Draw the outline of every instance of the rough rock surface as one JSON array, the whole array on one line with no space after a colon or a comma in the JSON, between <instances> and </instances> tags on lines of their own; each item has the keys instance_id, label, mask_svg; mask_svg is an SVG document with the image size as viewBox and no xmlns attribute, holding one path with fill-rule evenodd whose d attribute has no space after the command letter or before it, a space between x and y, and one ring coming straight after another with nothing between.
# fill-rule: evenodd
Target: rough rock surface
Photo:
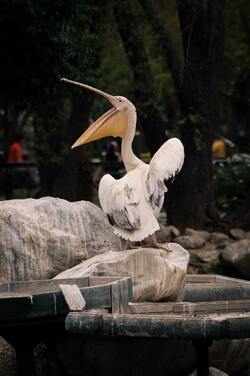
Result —
<instances>
[{"instance_id":1,"label":"rough rock surface","mask_svg":"<svg viewBox=\"0 0 250 376\"><path fill-rule=\"evenodd\" d=\"M16 376L17 372L16 369L16 363L15 352L14 348L10 345L1 337L0 338L0 375L5 376Z\"/></svg>"},{"instance_id":2,"label":"rough rock surface","mask_svg":"<svg viewBox=\"0 0 250 376\"><path fill-rule=\"evenodd\" d=\"M170 243L172 252L167 252L163 250L150 248L140 248L119 252L110 252L96 256L60 274L54 278L60 279L61 278L81 277L93 275L116 276L131 276L133 283L133 293L134 301L142 301L177 300L182 291L185 279L189 257L189 253L178 244Z\"/></svg>"},{"instance_id":3,"label":"rough rock surface","mask_svg":"<svg viewBox=\"0 0 250 376\"><path fill-rule=\"evenodd\" d=\"M196 250L192 253L195 254L198 259L204 262L209 263L215 261L217 261L219 258L219 251L217 249L211 250L205 250L201 249L203 250Z\"/></svg>"},{"instance_id":4,"label":"rough rock surface","mask_svg":"<svg viewBox=\"0 0 250 376\"><path fill-rule=\"evenodd\" d=\"M83 260L104 252L121 250L120 239L114 235L111 227L102 211L92 203L84 201L76 202L70 202L57 198L46 197L39 199L8 200L0 202L0 281L10 281L51 278L60 272L77 264Z\"/></svg>"},{"instance_id":5,"label":"rough rock surface","mask_svg":"<svg viewBox=\"0 0 250 376\"><path fill-rule=\"evenodd\" d=\"M187 235L194 236L194 235L198 236L202 238L206 241L208 241L209 240L211 235L208 231L202 230L197 230L190 228L186 228L185 231L185 235Z\"/></svg>"},{"instance_id":6,"label":"rough rock surface","mask_svg":"<svg viewBox=\"0 0 250 376\"><path fill-rule=\"evenodd\" d=\"M209 367L209 376L229 376L228 374L221 371L216 368L212 367ZM195 369L195 371L188 375L189 376L197 376L197 372Z\"/></svg>"},{"instance_id":7,"label":"rough rock surface","mask_svg":"<svg viewBox=\"0 0 250 376\"><path fill-rule=\"evenodd\" d=\"M218 232L214 232L212 233L211 234L211 235L210 239L211 243L215 244L226 243L224 242L229 241L229 237L226 234Z\"/></svg>"},{"instance_id":8,"label":"rough rock surface","mask_svg":"<svg viewBox=\"0 0 250 376\"><path fill-rule=\"evenodd\" d=\"M232 269L234 269L239 272L244 277L248 279L250 279L250 239L244 239L233 243L229 245L222 251L220 256L223 261Z\"/></svg>"},{"instance_id":9,"label":"rough rock surface","mask_svg":"<svg viewBox=\"0 0 250 376\"><path fill-rule=\"evenodd\" d=\"M244 230L240 229L230 229L230 231L229 232L232 237L237 240L240 240L245 238L245 234Z\"/></svg>"},{"instance_id":10,"label":"rough rock surface","mask_svg":"<svg viewBox=\"0 0 250 376\"><path fill-rule=\"evenodd\" d=\"M174 226L165 226L161 224L160 225L160 231L159 229L156 233L156 237L158 242L168 242L172 240L176 237L180 235L180 233L179 229Z\"/></svg>"},{"instance_id":11,"label":"rough rock surface","mask_svg":"<svg viewBox=\"0 0 250 376\"><path fill-rule=\"evenodd\" d=\"M188 235L182 235L184 236L179 236L174 239L175 242L179 244L186 249L195 249L204 246L205 242L204 238L201 237L197 235L190 236Z\"/></svg>"}]
</instances>

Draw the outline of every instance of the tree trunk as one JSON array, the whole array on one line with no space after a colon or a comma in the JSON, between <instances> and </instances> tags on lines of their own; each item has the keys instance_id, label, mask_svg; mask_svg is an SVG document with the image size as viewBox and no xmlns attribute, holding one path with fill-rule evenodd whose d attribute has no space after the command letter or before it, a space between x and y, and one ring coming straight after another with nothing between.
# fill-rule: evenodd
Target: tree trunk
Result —
<instances>
[{"instance_id":1,"label":"tree trunk","mask_svg":"<svg viewBox=\"0 0 250 376\"><path fill-rule=\"evenodd\" d=\"M173 82L178 96L181 83L182 68L180 57L177 52L167 26L165 14L162 18L162 12L160 8L156 4L155 0L138 0L147 17L156 33L160 37L161 47L161 51L165 59L172 76Z\"/></svg>"},{"instance_id":2,"label":"tree trunk","mask_svg":"<svg viewBox=\"0 0 250 376\"><path fill-rule=\"evenodd\" d=\"M132 1L122 0L114 4L114 12L121 37L132 71L134 80L134 99L138 114L138 121L141 125L143 129L147 146L151 154L154 154L166 139L165 132L165 128L166 124L164 124L158 109L153 76L144 45L143 38L139 25L139 21L136 17Z\"/></svg>"},{"instance_id":3,"label":"tree trunk","mask_svg":"<svg viewBox=\"0 0 250 376\"><path fill-rule=\"evenodd\" d=\"M212 160L211 148L214 128L218 119L218 96L220 87L224 40L224 27L223 20L224 4L223 0L219 0L215 2L211 0L207 1L193 0L187 3L180 0L178 2L180 24L182 32L184 63L183 84L179 89L180 108L184 118L181 125L181 133L186 155L183 168L171 193L168 206L169 210L169 222L177 224L182 228L189 226L197 228L205 227L218 218L216 209L213 183ZM182 198L176 200L176 195Z\"/></svg>"},{"instance_id":4,"label":"tree trunk","mask_svg":"<svg viewBox=\"0 0 250 376\"><path fill-rule=\"evenodd\" d=\"M91 163L90 163L87 151L87 147L82 147L71 150L71 146L87 127L89 124L90 111L93 100L93 97L87 92L72 97L72 112L67 124L65 139L67 150L67 155L63 164L56 176L53 191L53 195L70 201L85 200L92 200L92 182Z\"/></svg>"},{"instance_id":5,"label":"tree trunk","mask_svg":"<svg viewBox=\"0 0 250 376\"><path fill-rule=\"evenodd\" d=\"M218 119L218 97L223 57L224 25L223 21L224 1L201 0L192 0L188 2L177 0L183 47L183 57L184 65L181 69L179 60L164 22L152 0L144 2L140 1L145 10L150 21L156 32L163 35L162 49L172 75L180 106L181 113L183 118L181 122L181 137L185 150L185 161L181 172L169 189L167 196L168 223L174 224L181 228L189 226L197 228L205 227L213 220L218 219L215 203L213 183L211 147L213 136L214 128Z\"/></svg>"},{"instance_id":6,"label":"tree trunk","mask_svg":"<svg viewBox=\"0 0 250 376\"><path fill-rule=\"evenodd\" d=\"M40 104L38 112L39 114L36 119L36 133L37 155L40 168L40 197L49 196L63 198L70 201L82 200L83 199L90 200L92 188L91 177L91 171L86 148L79 148L71 151L71 146L74 142L88 126L88 121L93 98L88 92L72 95L72 99L71 114L67 122L65 122L64 104L62 101Z\"/></svg>"},{"instance_id":7,"label":"tree trunk","mask_svg":"<svg viewBox=\"0 0 250 376\"><path fill-rule=\"evenodd\" d=\"M63 162L64 158L63 154L65 122L65 115L63 114L64 102L51 97L49 101L37 103L35 110L34 122L35 136L35 145L40 174L40 190L39 194L41 197L46 196L53 196L55 178Z\"/></svg>"}]
</instances>

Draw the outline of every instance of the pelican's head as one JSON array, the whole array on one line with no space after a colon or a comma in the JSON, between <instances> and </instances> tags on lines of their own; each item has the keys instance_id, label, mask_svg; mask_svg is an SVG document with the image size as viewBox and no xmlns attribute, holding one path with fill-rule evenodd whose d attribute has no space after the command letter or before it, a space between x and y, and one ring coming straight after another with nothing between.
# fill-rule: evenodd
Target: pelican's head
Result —
<instances>
[{"instance_id":1,"label":"pelican's head","mask_svg":"<svg viewBox=\"0 0 250 376\"><path fill-rule=\"evenodd\" d=\"M61 81L77 85L92 91L102 96L108 100L113 106L113 107L94 122L79 138L73 145L72 148L74 148L81 145L104 137L111 136L118 136L123 138L127 130L128 124L128 119L130 112L135 113L135 108L133 104L126 98L121 96L113 96L102 91L98 89L92 87L88 85L62 78Z\"/></svg>"},{"instance_id":2,"label":"pelican's head","mask_svg":"<svg viewBox=\"0 0 250 376\"><path fill-rule=\"evenodd\" d=\"M114 107L120 111L124 111L125 113L130 110L134 110L135 112L135 108L134 106L126 97L120 96L115 96L112 98L110 98L110 101Z\"/></svg>"}]
</instances>

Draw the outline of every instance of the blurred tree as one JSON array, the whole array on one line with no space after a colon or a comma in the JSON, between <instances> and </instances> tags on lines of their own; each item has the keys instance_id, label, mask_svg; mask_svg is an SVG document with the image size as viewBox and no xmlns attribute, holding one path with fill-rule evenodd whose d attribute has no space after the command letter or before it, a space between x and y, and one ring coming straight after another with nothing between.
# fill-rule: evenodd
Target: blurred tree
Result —
<instances>
[{"instance_id":1,"label":"blurred tree","mask_svg":"<svg viewBox=\"0 0 250 376\"><path fill-rule=\"evenodd\" d=\"M250 25L250 5L247 0L234 1L227 2L225 10L226 29L225 38L225 80L223 88L223 92L226 102L223 108L226 115L225 121L229 126L228 135L235 143L239 151L248 152L250 149L250 129L249 125L250 119L250 105L249 101L250 95Z\"/></svg>"},{"instance_id":2,"label":"blurred tree","mask_svg":"<svg viewBox=\"0 0 250 376\"><path fill-rule=\"evenodd\" d=\"M188 2L178 0L177 4L182 40L182 59L178 58L173 46L173 39L170 35L159 8L154 0L140 1L140 2L156 32L162 35L162 48L172 75L182 115L181 128L181 137L184 144L186 156L184 166L175 183L174 188L168 192L168 217L169 223L173 223L183 228L189 226L198 228L205 226L213 220L218 219L216 210L212 176L212 163L211 148L214 126L218 112L217 106L221 80L221 71L223 58L224 24L223 20L224 4L222 0L216 2L192 0Z\"/></svg>"},{"instance_id":3,"label":"blurred tree","mask_svg":"<svg viewBox=\"0 0 250 376\"><path fill-rule=\"evenodd\" d=\"M136 100L136 104L138 115L138 121L142 126L148 148L153 155L162 144L166 138L165 133L166 124L165 124L161 113L158 106L158 102L154 83L154 79L146 50L144 46L144 39L135 15L134 1L121 0L118 2L114 2L114 12L117 22L117 26L119 31L129 60L133 75L133 81L134 97Z\"/></svg>"},{"instance_id":4,"label":"blurred tree","mask_svg":"<svg viewBox=\"0 0 250 376\"><path fill-rule=\"evenodd\" d=\"M22 129L28 118L33 120L36 133L36 145L42 180L42 195L50 194L72 200L90 197L90 180L87 147L71 151L70 146L88 124L94 96L78 88L61 85L58 80L63 76L95 85L100 77L98 86L113 94L122 94L132 99L138 108L139 120L145 133L149 151L154 152L165 139L165 130L172 130L176 124L176 118L181 117L180 131L186 150L186 158L183 170L169 193L168 220L180 226L202 227L216 217L212 180L211 145L214 129L222 131L224 127L241 149L247 152L249 133L249 1L243 0L226 2L225 13L226 34L225 45L225 82L221 85L221 69L223 60L224 0L213 1L151 0L101 2L96 0L56 0L52 2L48 0L1 0L0 5L0 36L1 50L0 123L7 146L14 131ZM104 111L105 101L97 100L93 112L97 116ZM220 92L223 100L218 100Z\"/></svg>"},{"instance_id":5,"label":"blurred tree","mask_svg":"<svg viewBox=\"0 0 250 376\"><path fill-rule=\"evenodd\" d=\"M79 1L70 1L56 0L52 2L47 0L41 2L28 0L17 1L3 0L0 4L0 36L2 59L0 98L2 110L6 118L11 108L15 108L15 115L27 111L33 114L36 135L37 155L41 171L41 195L49 194L73 200L84 198L85 174L82 174L81 184L81 191L74 186L80 179L71 179L72 188L69 193L67 185L67 176L69 171L71 178L74 170L77 175L82 173L85 159L81 153L73 153L79 157L74 157L75 168L68 167L69 151L69 146L73 141L73 137L80 134L87 123L92 102L89 95L78 90L65 88L59 82L60 76L70 76L77 80L87 81L94 84L98 76L99 59L98 39L94 32L95 18L99 9L94 0ZM64 184L56 182L62 172L65 180ZM13 116L9 123L16 124ZM72 138L70 132L67 127L72 128ZM76 121L80 118L84 123ZM9 129L7 124L4 129ZM76 123L72 124L74 119Z\"/></svg>"},{"instance_id":6,"label":"blurred tree","mask_svg":"<svg viewBox=\"0 0 250 376\"><path fill-rule=\"evenodd\" d=\"M214 127L219 114L218 109L219 94L221 85L224 39L224 1L201 1L193 0L188 3L178 0L178 7L180 23L182 34L184 63L181 84L178 93L183 120L181 126L181 132L186 154L185 162L176 187L173 193L173 200L170 199L170 220L184 227L188 225L192 227L203 227L212 221L218 219L215 206L215 200L213 182L211 147L214 134ZM176 197L183 197L177 201Z\"/></svg>"}]
</instances>

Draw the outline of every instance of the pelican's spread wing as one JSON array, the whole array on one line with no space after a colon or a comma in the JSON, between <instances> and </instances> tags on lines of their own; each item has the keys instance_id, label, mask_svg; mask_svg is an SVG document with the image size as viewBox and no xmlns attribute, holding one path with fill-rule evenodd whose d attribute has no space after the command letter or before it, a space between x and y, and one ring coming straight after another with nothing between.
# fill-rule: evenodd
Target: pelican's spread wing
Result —
<instances>
[{"instance_id":1,"label":"pelican's spread wing","mask_svg":"<svg viewBox=\"0 0 250 376\"><path fill-rule=\"evenodd\" d=\"M107 214L111 224L123 229L130 231L140 228L140 219L137 208L138 198L135 189L129 185L130 184L123 179L117 180L109 175L105 175L101 180L99 186L99 197L100 201L103 211Z\"/></svg>"},{"instance_id":2,"label":"pelican's spread wing","mask_svg":"<svg viewBox=\"0 0 250 376\"><path fill-rule=\"evenodd\" d=\"M184 149L183 145L180 140L176 138L172 138L165 142L159 149L155 154L151 160L148 173L146 180L146 188L149 199L153 209L161 207L164 193L168 190L163 182L166 181L174 177L180 170L183 164L184 158Z\"/></svg>"}]
</instances>

